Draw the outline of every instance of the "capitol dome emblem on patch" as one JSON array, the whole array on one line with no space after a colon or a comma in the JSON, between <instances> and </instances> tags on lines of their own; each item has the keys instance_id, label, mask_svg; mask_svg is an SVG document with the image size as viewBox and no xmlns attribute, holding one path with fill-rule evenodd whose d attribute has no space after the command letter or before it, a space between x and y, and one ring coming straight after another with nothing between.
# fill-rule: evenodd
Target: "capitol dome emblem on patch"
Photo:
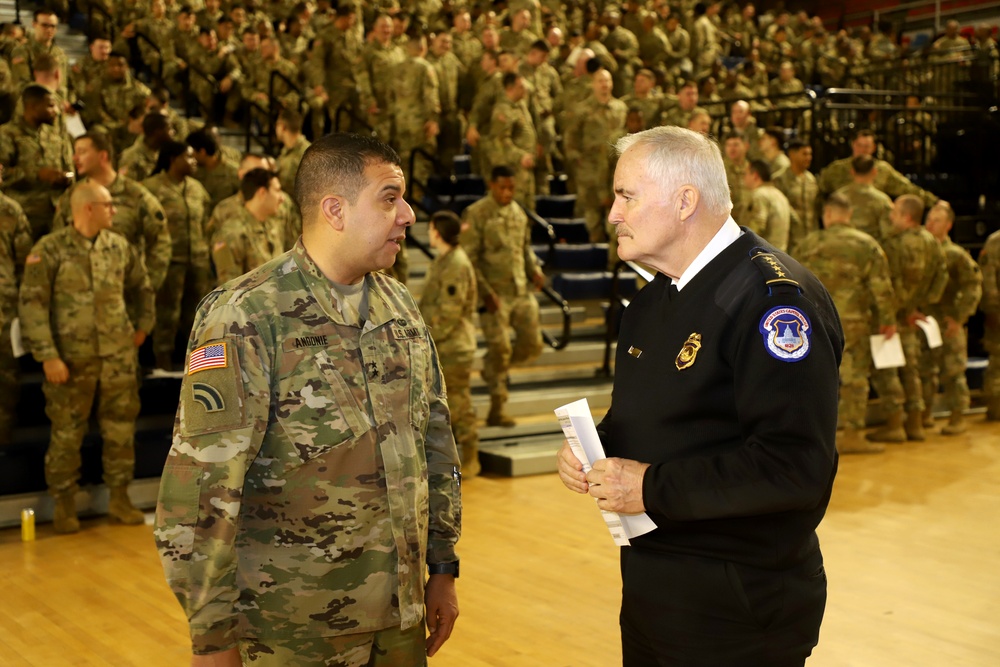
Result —
<instances>
[{"instance_id":1,"label":"capitol dome emblem on patch","mask_svg":"<svg viewBox=\"0 0 1000 667\"><path fill-rule=\"evenodd\" d=\"M773 357L781 361L792 362L799 361L807 356L810 350L811 325L806 315L798 308L787 306L781 306L770 309L762 318L760 324L760 332L763 337L766 350Z\"/></svg>"}]
</instances>

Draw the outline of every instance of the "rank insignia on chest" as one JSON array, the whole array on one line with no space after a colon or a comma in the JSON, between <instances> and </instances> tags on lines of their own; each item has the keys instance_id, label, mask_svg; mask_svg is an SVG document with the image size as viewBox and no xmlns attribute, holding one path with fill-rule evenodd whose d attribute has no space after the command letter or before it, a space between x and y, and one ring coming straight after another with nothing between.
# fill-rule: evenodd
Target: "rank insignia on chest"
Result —
<instances>
[{"instance_id":1,"label":"rank insignia on chest","mask_svg":"<svg viewBox=\"0 0 1000 667\"><path fill-rule=\"evenodd\" d=\"M780 306L771 309L763 316L760 322L759 330L763 337L765 348L770 355L776 359L787 362L798 362L807 356L810 350L811 323L806 315L798 308L787 306Z\"/></svg>"},{"instance_id":2,"label":"rank insignia on chest","mask_svg":"<svg viewBox=\"0 0 1000 667\"><path fill-rule=\"evenodd\" d=\"M675 360L675 365L678 370L684 370L692 366L695 361L702 344L701 342L702 338L701 334L697 333L691 333L683 345Z\"/></svg>"}]
</instances>

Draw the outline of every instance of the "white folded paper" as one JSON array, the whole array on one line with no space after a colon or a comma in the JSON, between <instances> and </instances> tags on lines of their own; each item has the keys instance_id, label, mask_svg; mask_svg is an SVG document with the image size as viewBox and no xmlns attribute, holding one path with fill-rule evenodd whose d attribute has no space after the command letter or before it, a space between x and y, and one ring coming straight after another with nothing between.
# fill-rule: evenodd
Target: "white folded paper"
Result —
<instances>
[{"instance_id":1,"label":"white folded paper","mask_svg":"<svg viewBox=\"0 0 1000 667\"><path fill-rule=\"evenodd\" d=\"M917 326L924 332L928 345L929 349L935 349L943 345L942 336L940 326L936 319L931 316L926 316L925 320L916 320Z\"/></svg>"},{"instance_id":2,"label":"white folded paper","mask_svg":"<svg viewBox=\"0 0 1000 667\"><path fill-rule=\"evenodd\" d=\"M607 457L600 441L587 399L585 398L555 409L555 413L559 421L564 434L572 450L582 464L585 472L589 472L593 462ZM628 515L602 510L602 515L617 546L625 546L630 544L629 540L654 530L657 526L647 514Z\"/></svg>"},{"instance_id":3,"label":"white folded paper","mask_svg":"<svg viewBox=\"0 0 1000 667\"><path fill-rule=\"evenodd\" d=\"M18 358L25 355L26 351L23 345L23 342L19 317L15 317L11 323L10 336L12 352L14 357Z\"/></svg>"},{"instance_id":4,"label":"white folded paper","mask_svg":"<svg viewBox=\"0 0 1000 667\"><path fill-rule=\"evenodd\" d=\"M900 335L895 335L888 339L882 334L870 335L871 352L875 368L880 369L896 368L905 366L905 360Z\"/></svg>"}]
</instances>

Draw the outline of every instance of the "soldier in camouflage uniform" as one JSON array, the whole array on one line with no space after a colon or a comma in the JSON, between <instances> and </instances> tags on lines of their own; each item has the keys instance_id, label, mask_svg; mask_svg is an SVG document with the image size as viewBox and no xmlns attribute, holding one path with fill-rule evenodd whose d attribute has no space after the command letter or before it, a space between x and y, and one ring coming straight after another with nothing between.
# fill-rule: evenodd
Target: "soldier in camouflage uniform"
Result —
<instances>
[{"instance_id":1,"label":"soldier in camouflage uniform","mask_svg":"<svg viewBox=\"0 0 1000 667\"><path fill-rule=\"evenodd\" d=\"M318 127L323 115L319 106L324 103L335 128L338 120L335 116L341 106L356 115L361 116L358 82L362 79L364 42L355 29L356 13L348 3L340 3L336 9L336 18L324 29L319 32L306 68L307 80L315 93L311 100L314 117L314 127ZM340 129L350 128L353 123L349 115L342 115ZM323 132L314 132L314 136L321 136Z\"/></svg>"},{"instance_id":2,"label":"soldier in camouflage uniform","mask_svg":"<svg viewBox=\"0 0 1000 667\"><path fill-rule=\"evenodd\" d=\"M410 173L411 156L418 149L422 149L432 156L436 154L441 110L439 85L436 70L425 58L427 51L427 40L422 34L412 33L407 40L406 58L392 66L389 75L393 85L388 89L386 98L388 105L385 111L391 118L393 133L393 144L399 153L407 181L410 185L412 196L418 200L423 196L422 188L432 171L433 164L418 154ZM400 275L406 275L404 270Z\"/></svg>"},{"instance_id":3,"label":"soldier in camouflage uniform","mask_svg":"<svg viewBox=\"0 0 1000 667\"><path fill-rule=\"evenodd\" d=\"M197 164L190 145L169 140L161 149L152 175L141 183L160 201L166 215L172 246L171 259L165 280L157 292L156 305L157 326L153 333L153 346L157 367L169 371L174 369L172 359L178 330L189 331L197 304L211 289L211 271L207 241L203 232L210 212L210 198L204 187L192 177Z\"/></svg>"},{"instance_id":4,"label":"soldier in camouflage uniform","mask_svg":"<svg viewBox=\"0 0 1000 667\"><path fill-rule=\"evenodd\" d=\"M25 261L31 249L32 241L30 225L19 204L7 196L0 194L0 446L10 444L19 394L19 365L13 354L10 334L12 322L17 316L18 288L21 282ZM3 172L0 167L0 183Z\"/></svg>"},{"instance_id":5,"label":"soldier in camouflage uniform","mask_svg":"<svg viewBox=\"0 0 1000 667\"><path fill-rule=\"evenodd\" d=\"M282 189L286 193L294 192L294 181L300 163L305 152L311 144L302 134L303 120L302 116L295 111L286 109L280 114L275 127L275 133L282 145L281 152L277 160L277 170Z\"/></svg>"},{"instance_id":6,"label":"soldier in camouflage uniform","mask_svg":"<svg viewBox=\"0 0 1000 667\"><path fill-rule=\"evenodd\" d=\"M989 357L989 363L983 377L983 391L987 406L986 418L990 421L1000 421L1000 231L992 233L987 239L977 259L983 276L982 295L980 307L984 314L984 335L982 342Z\"/></svg>"},{"instance_id":7,"label":"soldier in camouflage uniform","mask_svg":"<svg viewBox=\"0 0 1000 667\"><path fill-rule=\"evenodd\" d=\"M154 196L139 183L127 177L118 175L111 166L113 150L107 137L100 133L89 133L77 138L74 144L74 160L80 180L60 198L52 224L53 231L72 225L71 197L74 190L80 183L95 182L107 188L113 197L115 208L111 230L124 237L137 252L144 262L149 275L149 281L154 290L158 290L165 279L171 256L171 243L169 230L163 208Z\"/></svg>"},{"instance_id":8,"label":"soldier in camouflage uniform","mask_svg":"<svg viewBox=\"0 0 1000 667\"><path fill-rule=\"evenodd\" d=\"M799 140L793 140L788 147L787 153L790 163L789 167L771 181L786 197L795 215L792 219L792 226L789 231L789 249L794 257L798 242L814 231L818 231L817 202L818 188L815 177L809 170L812 160L812 147Z\"/></svg>"},{"instance_id":9,"label":"soldier in camouflage uniform","mask_svg":"<svg viewBox=\"0 0 1000 667\"><path fill-rule=\"evenodd\" d=\"M490 120L488 136L484 138L482 147L487 163L496 166L506 166L514 175L514 185L518 203L528 210L535 210L535 181L534 166L539 147L531 113L527 107L525 81L519 74L505 73L502 80L504 93L494 108Z\"/></svg>"},{"instance_id":10,"label":"soldier in camouflage uniform","mask_svg":"<svg viewBox=\"0 0 1000 667\"><path fill-rule=\"evenodd\" d=\"M140 346L155 323L154 295L139 253L111 229L114 206L110 192L94 182L77 185L72 198L72 224L41 239L26 260L19 310L25 344L43 367L47 417L51 420L51 438L45 461L46 484L55 501L54 528L60 534L79 530L75 502L80 472L80 450L95 400L102 441L104 480L110 490L109 516L126 524L141 524L144 516L130 502L126 489L134 474L134 430L139 407L136 348ZM125 300L134 305L136 317L130 322Z\"/></svg>"},{"instance_id":11,"label":"soldier in camouflage uniform","mask_svg":"<svg viewBox=\"0 0 1000 667\"><path fill-rule=\"evenodd\" d=\"M381 139L387 140L391 137L392 111L389 105L391 90L398 83L391 75L394 66L404 61L406 57L404 50L392 42L392 19L387 15L380 15L375 21L371 31L372 35L365 48L362 60L363 66L359 72L360 78L357 82L362 109L365 113L368 124L372 126Z\"/></svg>"},{"instance_id":12,"label":"soldier in camouflage uniform","mask_svg":"<svg viewBox=\"0 0 1000 667\"><path fill-rule=\"evenodd\" d=\"M443 177L451 174L455 155L461 152L462 146L461 126L462 120L459 115L459 92L466 75L466 67L452 51L452 37L450 33L442 31L436 35L431 45L427 59L435 69L439 85L440 107L439 135L437 139L438 147L438 157Z\"/></svg>"},{"instance_id":13,"label":"soldier in camouflage uniform","mask_svg":"<svg viewBox=\"0 0 1000 667\"><path fill-rule=\"evenodd\" d=\"M379 271L391 265L413 213L403 198L404 182L397 155L382 143L367 138L332 135L315 142L306 153L295 184L305 225L301 242L243 279L215 291L203 302L191 339L172 447L162 477L155 533L167 579L187 615L194 655L223 664L292 667L321 664L386 667L423 664L450 636L458 611L454 583L461 512L459 460L451 430L440 369L429 332L408 290ZM424 622L431 630L425 644Z\"/></svg>"},{"instance_id":14,"label":"soldier in camouflage uniform","mask_svg":"<svg viewBox=\"0 0 1000 667\"><path fill-rule=\"evenodd\" d=\"M21 206L31 225L33 239L37 240L51 229L55 200L72 182L72 147L62 128L53 125L57 110L54 95L43 86L30 85L22 93L21 98L24 108L22 116L0 127L0 162L5 168L3 187L5 193Z\"/></svg>"},{"instance_id":15,"label":"soldier in camouflage uniform","mask_svg":"<svg viewBox=\"0 0 1000 667\"><path fill-rule=\"evenodd\" d=\"M68 88L69 76L68 59L65 53L54 41L59 20L55 13L47 9L39 9L34 12L33 33L27 42L14 48L10 55L10 64L14 80L21 85L31 84L32 80L33 65L35 58L44 53L53 57L58 64L61 72L61 87L57 92L62 99L68 99Z\"/></svg>"},{"instance_id":16,"label":"soldier in camouflage uniform","mask_svg":"<svg viewBox=\"0 0 1000 667\"><path fill-rule=\"evenodd\" d=\"M490 181L490 193L464 210L463 217L464 229L460 241L476 270L477 288L480 304L480 322L487 345L482 374L490 391L491 404L487 425L512 427L516 423L507 413L509 367L513 365L527 363L539 356L542 350L538 303L528 287L529 282L540 288L546 281L530 245L530 224L526 215L513 200L515 195L514 176L510 169L500 166L493 169ZM511 345L511 333L516 336L515 345Z\"/></svg>"},{"instance_id":17,"label":"soldier in camouflage uniform","mask_svg":"<svg viewBox=\"0 0 1000 667\"><path fill-rule=\"evenodd\" d=\"M281 55L280 44L275 37L264 37L260 43L260 55L253 68L249 69L243 85L244 98L253 102L269 112L272 102L282 108L297 110L302 100L300 94L292 85L298 85L299 74L295 65ZM277 72L285 78L278 76L274 78L272 94L271 81L273 72Z\"/></svg>"},{"instance_id":18,"label":"soldier in camouflage uniform","mask_svg":"<svg viewBox=\"0 0 1000 667\"><path fill-rule=\"evenodd\" d=\"M741 224L764 238L781 251L787 251L788 245L789 231L792 226L791 218L794 214L786 197L771 183L769 165L764 160L751 160L743 178L747 194L746 212Z\"/></svg>"},{"instance_id":19,"label":"soldier in camouflage uniform","mask_svg":"<svg viewBox=\"0 0 1000 667\"><path fill-rule=\"evenodd\" d=\"M877 147L874 134L869 130L861 130L856 134L852 144L852 156L831 162L819 173L818 182L821 196L825 197L851 182L851 162L853 158L864 155L874 156ZM916 186L885 161L876 159L876 175L874 187L894 199L904 194L913 194L919 196L927 207L931 206L939 199L934 195Z\"/></svg>"},{"instance_id":20,"label":"soldier in camouflage uniform","mask_svg":"<svg viewBox=\"0 0 1000 667\"><path fill-rule=\"evenodd\" d=\"M943 435L956 435L966 432L964 413L970 406L970 394L965 374L968 358L967 321L975 312L981 296L983 279L978 265L967 250L951 241L948 235L954 221L954 213L948 202L940 201L927 214L926 228L939 242L944 250L948 280L939 302L929 307L926 312L937 320L941 328L943 345L938 348L924 351L921 373L925 402L924 427L933 427L932 408L939 385L943 388L945 406L950 412L949 423L940 430Z\"/></svg>"},{"instance_id":21,"label":"soldier in camouflage uniform","mask_svg":"<svg viewBox=\"0 0 1000 667\"><path fill-rule=\"evenodd\" d=\"M122 152L119 162L118 173L137 181L142 181L151 175L156 165L159 151L164 144L174 138L174 134L166 115L159 113L149 113L142 119L143 135L137 139L133 145Z\"/></svg>"},{"instance_id":22,"label":"soldier in camouflage uniform","mask_svg":"<svg viewBox=\"0 0 1000 667\"><path fill-rule=\"evenodd\" d=\"M608 148L624 135L627 107L622 101L612 97L612 75L606 70L601 70L593 76L593 96L573 117L573 123L566 129L564 137L567 159L576 163L575 177L578 196L580 197L591 242L609 241L609 263L616 263L616 237L607 218L613 199L612 184L614 169L614 158Z\"/></svg>"},{"instance_id":23,"label":"soldier in camouflage uniform","mask_svg":"<svg viewBox=\"0 0 1000 667\"><path fill-rule=\"evenodd\" d=\"M475 270L464 250L459 245L461 222L457 215L449 211L439 211L431 217L429 228L430 244L438 253L429 270L420 301L421 313L429 327L438 352L446 386L454 436L460 448L463 476L470 477L479 474L477 419L472 403L470 379L476 351L476 329L474 318L478 302Z\"/></svg>"},{"instance_id":24,"label":"soldier in camouflage uniform","mask_svg":"<svg viewBox=\"0 0 1000 667\"><path fill-rule=\"evenodd\" d=\"M199 165L194 176L208 191L212 201L213 208L226 198L238 193L239 189L239 165L227 160L220 144L217 131L206 127L189 134L185 142L195 150L195 158Z\"/></svg>"},{"instance_id":25,"label":"soldier in camouflage uniform","mask_svg":"<svg viewBox=\"0 0 1000 667\"><path fill-rule=\"evenodd\" d=\"M874 185L878 172L875 160L871 156L863 155L852 158L852 182L836 191L851 200L853 211L852 226L872 236L882 244L892 232L890 217L893 204L891 199L883 192L877 189Z\"/></svg>"},{"instance_id":26,"label":"soldier in camouflage uniform","mask_svg":"<svg viewBox=\"0 0 1000 667\"><path fill-rule=\"evenodd\" d=\"M282 200L277 212L266 219L265 226L267 241L275 256L292 247L301 233L301 220L297 210L293 210L294 206L286 195ZM206 228L206 237L210 242L225 220L240 215L245 202L242 193L238 192L214 206ZM254 153L248 153L241 160L238 173L240 181L252 170L260 168L276 172L276 163L272 157Z\"/></svg>"},{"instance_id":27,"label":"soldier in camouflage uniform","mask_svg":"<svg viewBox=\"0 0 1000 667\"><path fill-rule=\"evenodd\" d=\"M915 323L919 319L923 319L925 310L939 301L947 283L948 275L944 253L939 243L921 224L923 205L921 199L915 195L904 195L895 200L891 214L892 232L883 244L889 263L897 307L897 327L904 351L905 365L899 371L905 395L906 421L903 425L901 413L893 413L887 426L865 437L875 441L924 440L923 422L924 398L920 374L922 335ZM873 384L880 396L885 394L886 375L897 373L895 368L876 371Z\"/></svg>"},{"instance_id":28,"label":"soldier in camouflage uniform","mask_svg":"<svg viewBox=\"0 0 1000 667\"><path fill-rule=\"evenodd\" d=\"M834 194L825 203L823 211L824 230L813 232L799 242L796 258L820 279L829 292L837 308L845 336L844 352L840 367L839 421L843 428L837 432L837 450L841 453L877 453L885 450L883 445L867 442L858 435L864 429L870 387L869 378L873 370L869 337L875 331L891 338L896 332L894 297L887 259L879 244L871 236L851 227L851 202L842 195ZM902 389L897 376L894 396L902 397Z\"/></svg>"},{"instance_id":29,"label":"soldier in camouflage uniform","mask_svg":"<svg viewBox=\"0 0 1000 667\"><path fill-rule=\"evenodd\" d=\"M746 191L744 178L748 168L747 154L749 146L745 136L737 132L732 132L723 139L723 148L724 162L731 199L733 206L731 215L737 223L743 224L746 216L746 208L749 195Z\"/></svg>"},{"instance_id":30,"label":"soldier in camouflage uniform","mask_svg":"<svg viewBox=\"0 0 1000 667\"><path fill-rule=\"evenodd\" d=\"M706 111L698 106L699 93L697 83L690 80L683 83L678 91L677 98L677 105L668 109L664 115L662 124L668 126L674 126L687 128L691 115L697 110Z\"/></svg>"},{"instance_id":31,"label":"soldier in camouflage uniform","mask_svg":"<svg viewBox=\"0 0 1000 667\"><path fill-rule=\"evenodd\" d=\"M633 90L622 98L622 102L630 109L637 109L641 111L644 125L643 129L648 129L659 126L662 118L665 99L661 92L656 87L656 80L654 72L649 69L640 69L636 74L633 86Z\"/></svg>"},{"instance_id":32,"label":"soldier in camouflage uniform","mask_svg":"<svg viewBox=\"0 0 1000 667\"><path fill-rule=\"evenodd\" d=\"M224 219L211 237L211 254L219 285L224 284L266 263L284 251L284 244L275 242L268 229L267 220L278 212L284 197L277 174L266 169L257 168L249 171L241 181L241 194L244 204Z\"/></svg>"},{"instance_id":33,"label":"soldier in camouflage uniform","mask_svg":"<svg viewBox=\"0 0 1000 667\"><path fill-rule=\"evenodd\" d=\"M133 77L129 70L125 55L114 51L107 60L104 75L93 84L84 97L85 107L82 113L85 124L92 130L102 128L116 140L114 147L118 154L129 147L129 143L122 143L126 133L122 131L127 122L128 112L137 105L145 105L150 95L149 88Z\"/></svg>"}]
</instances>

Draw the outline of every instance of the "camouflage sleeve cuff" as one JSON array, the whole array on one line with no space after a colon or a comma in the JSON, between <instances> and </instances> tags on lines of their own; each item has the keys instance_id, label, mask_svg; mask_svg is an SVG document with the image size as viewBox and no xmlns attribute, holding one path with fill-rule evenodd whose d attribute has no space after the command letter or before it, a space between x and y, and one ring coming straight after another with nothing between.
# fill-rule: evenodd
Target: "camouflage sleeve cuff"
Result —
<instances>
[{"instance_id":1,"label":"camouflage sleeve cuff","mask_svg":"<svg viewBox=\"0 0 1000 667\"><path fill-rule=\"evenodd\" d=\"M192 652L197 655L204 655L224 651L238 646L237 625L235 618L223 625L220 624L205 631L197 631L193 626L191 630Z\"/></svg>"}]
</instances>

